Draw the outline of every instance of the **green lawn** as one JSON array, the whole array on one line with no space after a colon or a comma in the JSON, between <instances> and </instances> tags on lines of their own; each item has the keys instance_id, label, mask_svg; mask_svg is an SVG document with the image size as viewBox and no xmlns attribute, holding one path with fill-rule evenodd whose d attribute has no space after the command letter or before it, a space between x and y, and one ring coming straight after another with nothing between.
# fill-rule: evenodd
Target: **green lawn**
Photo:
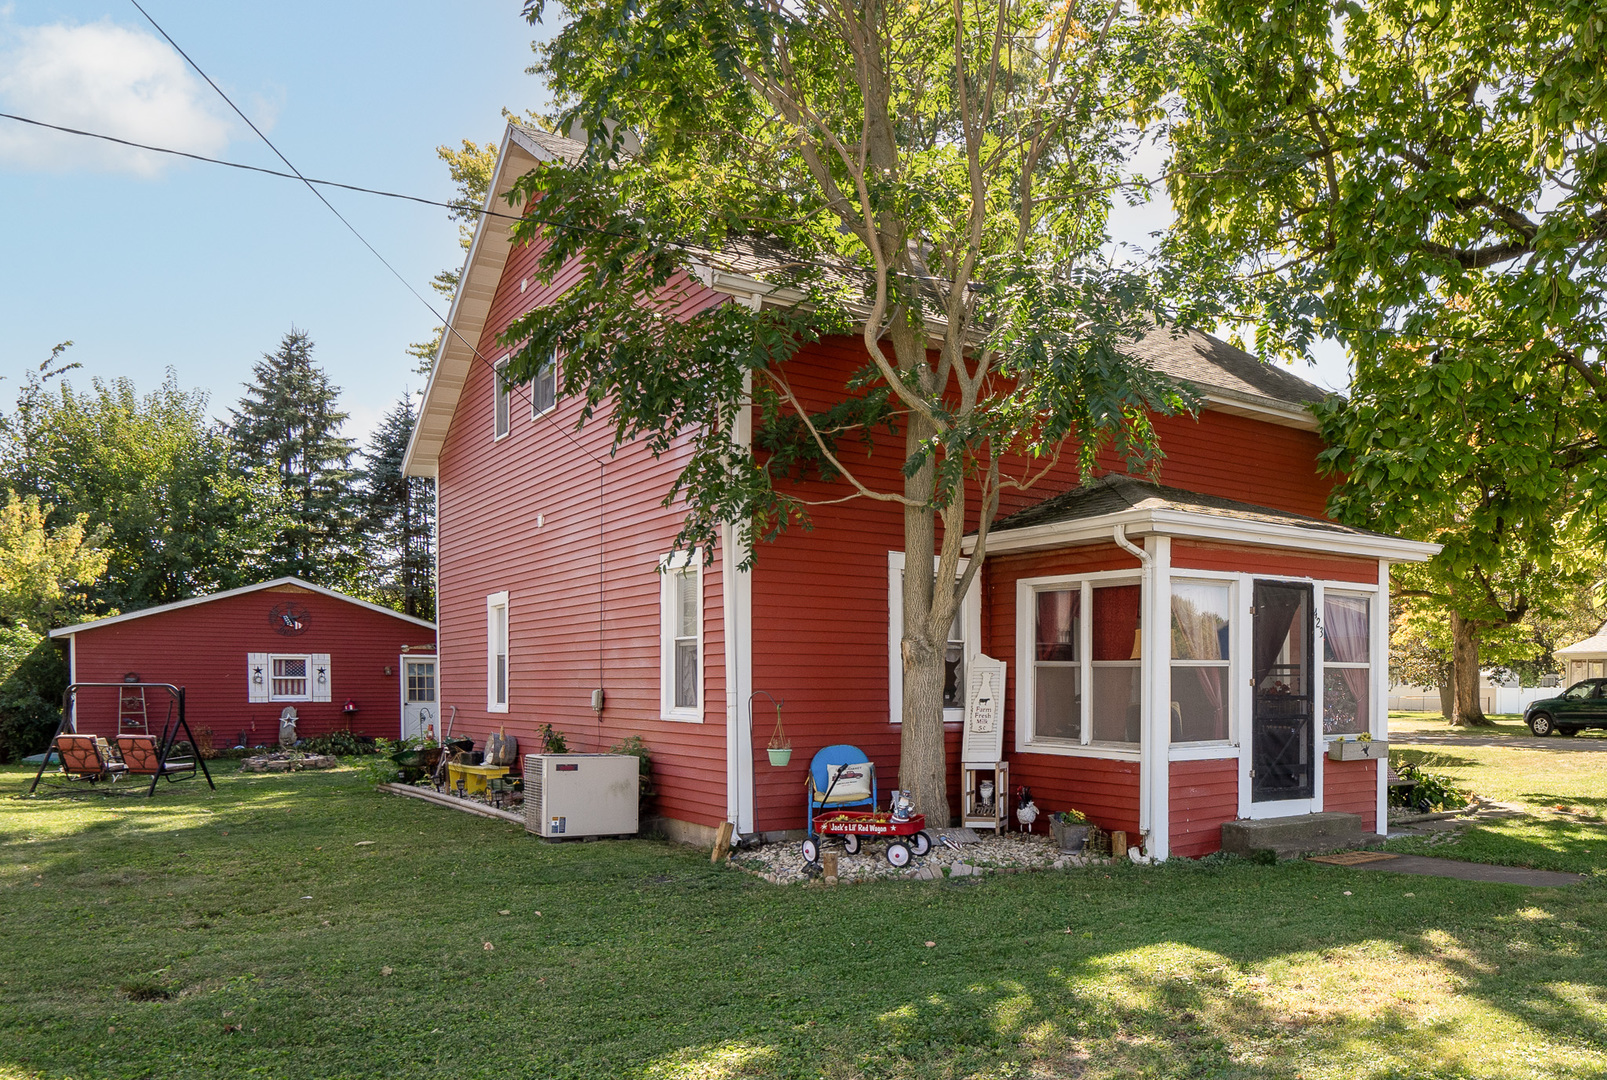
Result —
<instances>
[{"instance_id":1,"label":"green lawn","mask_svg":"<svg viewBox=\"0 0 1607 1080\"><path fill-rule=\"evenodd\" d=\"M706 854L652 841L546 845L512 826L368 791L355 771L285 777L221 775L216 794L192 783L164 789L156 800L98 795L0 803L0 1078L27 1077L990 1077L1504 1078L1607 1076L1607 872L1565 892L1418 878L1301 863L1264 867L1228 861L831 888L778 888L708 862ZM0 769L0 795L21 791L27 776Z\"/></svg>"},{"instance_id":2,"label":"green lawn","mask_svg":"<svg viewBox=\"0 0 1607 1080\"><path fill-rule=\"evenodd\" d=\"M1416 712L1390 711L1389 716L1389 730L1391 734L1430 735L1470 735L1477 736L1506 735L1526 737L1533 737L1532 733L1523 722L1521 716L1514 714L1488 714L1487 718L1492 722L1492 726L1471 728L1450 725L1442 714L1435 712ZM1585 736L1600 734L1592 731Z\"/></svg>"}]
</instances>

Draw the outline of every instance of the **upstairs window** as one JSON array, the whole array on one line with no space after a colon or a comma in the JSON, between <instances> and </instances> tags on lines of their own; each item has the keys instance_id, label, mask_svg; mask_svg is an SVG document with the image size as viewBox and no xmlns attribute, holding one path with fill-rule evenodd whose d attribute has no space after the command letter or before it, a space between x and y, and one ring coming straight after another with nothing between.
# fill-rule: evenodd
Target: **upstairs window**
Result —
<instances>
[{"instance_id":1,"label":"upstairs window","mask_svg":"<svg viewBox=\"0 0 1607 1080\"><path fill-rule=\"evenodd\" d=\"M531 384L531 415L533 420L556 407L557 396L557 364L554 358L545 363Z\"/></svg>"},{"instance_id":2,"label":"upstairs window","mask_svg":"<svg viewBox=\"0 0 1607 1080\"><path fill-rule=\"evenodd\" d=\"M504 359L496 365L493 375L494 415L494 440L502 439L510 432L510 387L506 381L505 376L508 360Z\"/></svg>"}]
</instances>

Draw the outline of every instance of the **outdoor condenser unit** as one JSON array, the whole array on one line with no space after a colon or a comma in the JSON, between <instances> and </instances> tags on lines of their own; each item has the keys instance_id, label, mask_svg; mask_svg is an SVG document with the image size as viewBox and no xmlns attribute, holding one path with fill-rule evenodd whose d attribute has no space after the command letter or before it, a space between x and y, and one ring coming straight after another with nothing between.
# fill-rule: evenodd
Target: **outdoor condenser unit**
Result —
<instances>
[{"instance_id":1,"label":"outdoor condenser unit","mask_svg":"<svg viewBox=\"0 0 1607 1080\"><path fill-rule=\"evenodd\" d=\"M525 756L524 777L524 806L526 830L551 840L630 835L638 832L639 782L639 761L635 756L608 754L533 754Z\"/></svg>"}]
</instances>

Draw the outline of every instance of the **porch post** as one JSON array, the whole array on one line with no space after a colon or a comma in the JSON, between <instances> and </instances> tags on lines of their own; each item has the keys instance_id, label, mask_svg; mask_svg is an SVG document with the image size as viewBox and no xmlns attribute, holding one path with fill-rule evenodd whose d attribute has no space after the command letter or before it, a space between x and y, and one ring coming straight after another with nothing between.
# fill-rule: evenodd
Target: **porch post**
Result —
<instances>
[{"instance_id":1,"label":"porch post","mask_svg":"<svg viewBox=\"0 0 1607 1080\"><path fill-rule=\"evenodd\" d=\"M1389 727L1388 721L1390 573L1390 561L1380 558L1376 605L1371 615L1370 666L1371 718L1369 731L1373 739L1387 740ZM1388 779L1389 764L1387 757L1377 764L1377 815L1374 832L1387 835L1388 815Z\"/></svg>"},{"instance_id":2,"label":"porch post","mask_svg":"<svg viewBox=\"0 0 1607 1080\"><path fill-rule=\"evenodd\" d=\"M1151 535L1144 539L1151 563L1143 624L1141 771L1141 811L1147 803L1147 819L1140 827L1147 830L1146 849L1149 860L1160 861L1169 858L1170 640L1170 537Z\"/></svg>"},{"instance_id":3,"label":"porch post","mask_svg":"<svg viewBox=\"0 0 1607 1080\"><path fill-rule=\"evenodd\" d=\"M752 691L752 598L750 573L737 568L749 557L748 545L739 542L736 523L722 525L722 586L725 678L727 714L726 763L727 818L741 835L755 831L752 731L747 703ZM732 443L746 453L752 442L751 376L745 374L743 400L732 423Z\"/></svg>"}]
</instances>

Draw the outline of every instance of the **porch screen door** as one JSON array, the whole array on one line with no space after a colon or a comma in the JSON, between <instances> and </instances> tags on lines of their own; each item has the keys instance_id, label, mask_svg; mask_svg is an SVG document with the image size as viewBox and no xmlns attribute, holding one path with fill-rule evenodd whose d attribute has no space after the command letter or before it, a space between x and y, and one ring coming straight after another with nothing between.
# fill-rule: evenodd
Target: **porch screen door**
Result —
<instances>
[{"instance_id":1,"label":"porch screen door","mask_svg":"<svg viewBox=\"0 0 1607 1080\"><path fill-rule=\"evenodd\" d=\"M1251 800L1255 802L1308 799L1314 795L1314 701L1312 675L1313 590L1309 584L1257 581L1254 587L1253 628L1253 683Z\"/></svg>"}]
</instances>

